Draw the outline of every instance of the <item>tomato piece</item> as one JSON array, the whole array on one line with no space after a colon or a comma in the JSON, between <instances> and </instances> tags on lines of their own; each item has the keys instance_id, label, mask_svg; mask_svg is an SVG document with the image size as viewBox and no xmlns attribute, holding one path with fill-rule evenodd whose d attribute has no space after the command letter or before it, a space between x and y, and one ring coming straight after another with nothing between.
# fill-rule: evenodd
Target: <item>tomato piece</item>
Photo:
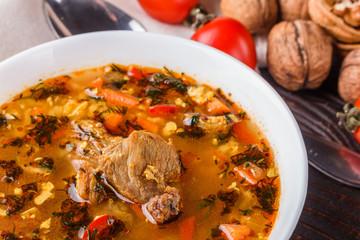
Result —
<instances>
[{"instance_id":1,"label":"tomato piece","mask_svg":"<svg viewBox=\"0 0 360 240\"><path fill-rule=\"evenodd\" d=\"M236 20L224 17L218 17L213 20L198 29L190 39L206 44L224 52L234 57L253 69L255 69L257 60L256 59L256 55L255 44L251 34L246 28L246 27Z\"/></svg>"},{"instance_id":2,"label":"tomato piece","mask_svg":"<svg viewBox=\"0 0 360 240\"><path fill-rule=\"evenodd\" d=\"M90 87L101 88L104 84L104 79L101 77L99 77L89 83L88 87Z\"/></svg>"},{"instance_id":3,"label":"tomato piece","mask_svg":"<svg viewBox=\"0 0 360 240\"><path fill-rule=\"evenodd\" d=\"M195 229L195 216L191 216L180 223L180 236L181 240L192 240L193 238L194 233Z\"/></svg>"},{"instance_id":4,"label":"tomato piece","mask_svg":"<svg viewBox=\"0 0 360 240\"><path fill-rule=\"evenodd\" d=\"M200 0L138 0L139 3L144 10L152 17L160 21L168 23L180 23L185 20L188 15L190 11L195 5L199 3Z\"/></svg>"},{"instance_id":5,"label":"tomato piece","mask_svg":"<svg viewBox=\"0 0 360 240\"><path fill-rule=\"evenodd\" d=\"M252 163L248 162L234 168L233 170L236 175L237 176L239 181L244 181L249 184L254 185L258 182L266 177L266 172L259 167Z\"/></svg>"},{"instance_id":6,"label":"tomato piece","mask_svg":"<svg viewBox=\"0 0 360 240\"><path fill-rule=\"evenodd\" d=\"M250 235L251 231L251 230L248 226L244 225L223 224L222 224L219 227L220 230L224 233L228 240L244 240Z\"/></svg>"},{"instance_id":7,"label":"tomato piece","mask_svg":"<svg viewBox=\"0 0 360 240\"><path fill-rule=\"evenodd\" d=\"M253 143L257 141L256 140L255 138L250 132L244 121L239 121L232 126L232 131L235 135L237 139L247 144Z\"/></svg>"},{"instance_id":8,"label":"tomato piece","mask_svg":"<svg viewBox=\"0 0 360 240\"><path fill-rule=\"evenodd\" d=\"M130 77L135 81L138 81L144 78L143 74L142 73L139 69L132 65L128 68L127 75Z\"/></svg>"},{"instance_id":9,"label":"tomato piece","mask_svg":"<svg viewBox=\"0 0 360 240\"><path fill-rule=\"evenodd\" d=\"M226 113L232 112L231 111L231 109L223 102L216 98L214 98L214 99L208 102L207 105L207 109L210 113L216 115L214 114L222 115Z\"/></svg>"},{"instance_id":10,"label":"tomato piece","mask_svg":"<svg viewBox=\"0 0 360 240\"><path fill-rule=\"evenodd\" d=\"M149 115L152 117L174 117L176 113L180 110L180 107L175 105L167 104L165 104L161 105L149 106Z\"/></svg>"},{"instance_id":11,"label":"tomato piece","mask_svg":"<svg viewBox=\"0 0 360 240\"><path fill-rule=\"evenodd\" d=\"M110 215L102 215L94 220L87 228L85 231L82 239L84 240L95 239L110 239L114 237L119 233L125 229L125 224L121 221Z\"/></svg>"}]
</instances>

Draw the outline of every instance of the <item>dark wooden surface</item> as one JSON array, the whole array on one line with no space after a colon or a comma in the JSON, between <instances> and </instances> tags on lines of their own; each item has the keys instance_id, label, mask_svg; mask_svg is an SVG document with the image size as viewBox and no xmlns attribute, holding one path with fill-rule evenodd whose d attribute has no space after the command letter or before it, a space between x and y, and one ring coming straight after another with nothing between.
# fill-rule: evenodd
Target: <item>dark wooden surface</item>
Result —
<instances>
[{"instance_id":1,"label":"dark wooden surface","mask_svg":"<svg viewBox=\"0 0 360 240\"><path fill-rule=\"evenodd\" d=\"M346 186L331 179L311 167L309 169L309 175L308 192L304 208L298 224L291 239L299 239L322 240L328 239L345 240L355 240L360 239L360 190L358 189Z\"/></svg>"},{"instance_id":2,"label":"dark wooden surface","mask_svg":"<svg viewBox=\"0 0 360 240\"><path fill-rule=\"evenodd\" d=\"M297 226L291 238L296 239L323 240L327 239L346 240L360 240L360 188L349 187L334 180L326 176L309 165L309 173L308 192L304 208ZM344 103L337 94L337 79L340 67L341 60L334 57L332 69L329 76L322 85L320 89L300 91L295 93L287 91L276 84L267 69L261 69L262 76L275 88L288 104L299 124L303 125L311 131L321 136L342 144L360 152L360 145L351 137L353 136L338 127L335 113L341 109Z\"/></svg>"}]
</instances>

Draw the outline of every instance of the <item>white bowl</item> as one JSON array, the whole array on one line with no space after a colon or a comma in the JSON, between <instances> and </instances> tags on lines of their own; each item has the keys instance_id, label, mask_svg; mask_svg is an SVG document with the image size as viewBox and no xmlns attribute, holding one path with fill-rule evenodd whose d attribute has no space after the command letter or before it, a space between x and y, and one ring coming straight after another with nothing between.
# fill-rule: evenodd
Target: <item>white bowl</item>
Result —
<instances>
[{"instance_id":1,"label":"white bowl","mask_svg":"<svg viewBox=\"0 0 360 240\"><path fill-rule=\"evenodd\" d=\"M0 103L7 101L13 96L28 87L35 85L39 79L46 79L54 76L113 63L125 65L132 64L161 68L165 66L177 72L184 72L201 82L222 88L225 93L231 92L233 100L239 103L254 120L265 134L274 150L277 164L279 169L281 182L281 191L279 211L277 220L270 235L270 239L276 240L289 239L299 219L304 203L307 190L307 182L308 166L306 153L302 137L295 119L287 106L271 86L255 72L237 60L215 49L193 41L159 34L122 31L109 31L79 35L49 42L30 49L16 55L0 63Z\"/></svg>"}]
</instances>

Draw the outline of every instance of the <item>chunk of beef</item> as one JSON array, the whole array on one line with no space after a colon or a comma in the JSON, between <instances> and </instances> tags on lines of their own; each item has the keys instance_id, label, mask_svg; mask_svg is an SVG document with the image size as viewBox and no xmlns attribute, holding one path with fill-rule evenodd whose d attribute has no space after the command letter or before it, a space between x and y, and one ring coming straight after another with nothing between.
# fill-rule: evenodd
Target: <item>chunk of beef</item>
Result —
<instances>
[{"instance_id":1,"label":"chunk of beef","mask_svg":"<svg viewBox=\"0 0 360 240\"><path fill-rule=\"evenodd\" d=\"M178 189L167 186L165 192L161 195L157 195L150 199L148 203L143 206L143 210L145 214L149 214L148 219L153 223L158 223L158 224L166 222L167 220L172 219L178 215L181 211L182 205Z\"/></svg>"},{"instance_id":2,"label":"chunk of beef","mask_svg":"<svg viewBox=\"0 0 360 240\"><path fill-rule=\"evenodd\" d=\"M225 115L219 116L207 116L203 114L186 114L185 113L183 122L186 127L187 128L191 130L191 128L199 128L203 130L205 134L222 134L227 135L229 132L233 124L239 121L234 114Z\"/></svg>"},{"instance_id":3,"label":"chunk of beef","mask_svg":"<svg viewBox=\"0 0 360 240\"><path fill-rule=\"evenodd\" d=\"M88 162L82 161L81 162L80 169L77 173L76 177L77 181L76 188L79 196L83 199L89 200L89 201L93 203L97 203L101 202L104 198L104 194L99 189L98 191L99 185L100 183L98 182L94 173L94 169Z\"/></svg>"},{"instance_id":4,"label":"chunk of beef","mask_svg":"<svg viewBox=\"0 0 360 240\"><path fill-rule=\"evenodd\" d=\"M175 207L179 213L181 210L181 203L180 196L177 191L173 190L171 194L167 192L168 183L179 181L181 166L178 153L172 143L168 143L158 135L152 133L141 131L135 131L130 134L128 138L114 137L107 134L102 124L91 120L87 120L72 123L75 131L74 139L78 142L76 152L76 159L82 158L81 163L77 176L77 188L79 196L92 202L98 202L99 194L96 188L96 180L94 173L98 172L102 172L106 179L106 184L120 195L132 202L144 204L150 201L153 197L157 196L163 199L170 198L179 199L169 206L168 202L159 207L163 213L164 217L160 217L159 211L152 211L150 212L159 215L154 218L158 224L162 221L166 221L175 216L172 209L164 210L167 208ZM157 202L163 204L158 200L152 200Z\"/></svg>"}]
</instances>

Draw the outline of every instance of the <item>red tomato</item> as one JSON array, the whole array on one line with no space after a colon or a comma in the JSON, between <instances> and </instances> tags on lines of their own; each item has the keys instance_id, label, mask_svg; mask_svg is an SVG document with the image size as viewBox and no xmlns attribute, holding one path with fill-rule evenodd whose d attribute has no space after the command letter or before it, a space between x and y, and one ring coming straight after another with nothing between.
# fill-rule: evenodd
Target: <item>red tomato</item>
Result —
<instances>
[{"instance_id":1,"label":"red tomato","mask_svg":"<svg viewBox=\"0 0 360 240\"><path fill-rule=\"evenodd\" d=\"M174 117L176 113L180 110L180 107L179 107L175 105L168 104L165 104L161 105L149 106L149 115L152 117Z\"/></svg>"},{"instance_id":2,"label":"red tomato","mask_svg":"<svg viewBox=\"0 0 360 240\"><path fill-rule=\"evenodd\" d=\"M82 239L84 240L93 239L110 239L116 236L117 234L125 229L125 226L123 222L117 219L110 215L102 215L94 220L87 228L85 231ZM92 237L91 236L97 236L95 237L90 238Z\"/></svg>"},{"instance_id":3,"label":"red tomato","mask_svg":"<svg viewBox=\"0 0 360 240\"><path fill-rule=\"evenodd\" d=\"M132 65L128 68L127 75L130 76L133 80L138 81L144 78L144 77L141 71L137 68Z\"/></svg>"},{"instance_id":4,"label":"red tomato","mask_svg":"<svg viewBox=\"0 0 360 240\"><path fill-rule=\"evenodd\" d=\"M206 44L224 52L236 58L248 66L253 69L256 67L256 55L255 44L251 34L241 23L235 20L229 18L223 17L218 17L213 20L198 29L190 39Z\"/></svg>"},{"instance_id":5,"label":"red tomato","mask_svg":"<svg viewBox=\"0 0 360 240\"><path fill-rule=\"evenodd\" d=\"M148 14L154 18L163 22L170 23L180 23L185 20L188 15L190 11L200 0L137 0L142 7Z\"/></svg>"},{"instance_id":6,"label":"red tomato","mask_svg":"<svg viewBox=\"0 0 360 240\"><path fill-rule=\"evenodd\" d=\"M358 142L359 144L360 142L360 125L355 131L353 134L355 138ZM356 106L359 110L360 108L360 99L359 97L355 103L355 108Z\"/></svg>"},{"instance_id":7,"label":"red tomato","mask_svg":"<svg viewBox=\"0 0 360 240\"><path fill-rule=\"evenodd\" d=\"M360 109L360 99L359 97L355 103L355 106Z\"/></svg>"}]
</instances>

